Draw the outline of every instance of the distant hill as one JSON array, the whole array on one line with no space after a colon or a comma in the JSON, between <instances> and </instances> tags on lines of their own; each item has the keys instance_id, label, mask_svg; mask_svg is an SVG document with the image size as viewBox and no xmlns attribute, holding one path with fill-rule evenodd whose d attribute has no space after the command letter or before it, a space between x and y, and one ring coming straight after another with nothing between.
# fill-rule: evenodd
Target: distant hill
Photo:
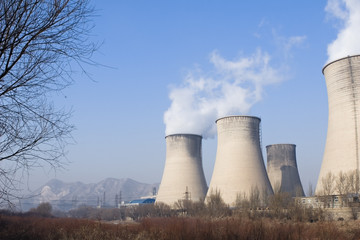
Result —
<instances>
[{"instance_id":1,"label":"distant hill","mask_svg":"<svg viewBox=\"0 0 360 240\"><path fill-rule=\"evenodd\" d=\"M125 202L145 196L153 196L154 187L156 191L160 184L151 184L141 183L129 178L122 179L108 178L97 183L93 183L87 184L80 182L66 183L57 179L50 180L50 181L36 190L31 194L33 197L25 199L21 201L21 207L22 211L26 211L42 202L50 202L54 209L66 211L80 205L96 206L101 205L107 207L114 207L116 202L125 201Z\"/></svg>"}]
</instances>

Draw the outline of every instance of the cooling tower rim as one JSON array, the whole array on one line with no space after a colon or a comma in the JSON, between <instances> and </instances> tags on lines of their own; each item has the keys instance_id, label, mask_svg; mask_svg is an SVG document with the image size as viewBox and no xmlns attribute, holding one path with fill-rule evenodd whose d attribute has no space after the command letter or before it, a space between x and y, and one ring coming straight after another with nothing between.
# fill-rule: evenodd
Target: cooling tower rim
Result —
<instances>
[{"instance_id":1,"label":"cooling tower rim","mask_svg":"<svg viewBox=\"0 0 360 240\"><path fill-rule=\"evenodd\" d=\"M358 55L349 55L345 57L332 61L326 64L322 69L322 73L324 74L324 72L325 68L334 63L342 60L354 57L360 57L360 54L356 54Z\"/></svg>"},{"instance_id":2,"label":"cooling tower rim","mask_svg":"<svg viewBox=\"0 0 360 240\"><path fill-rule=\"evenodd\" d=\"M169 137L178 136L191 136L200 137L201 139L204 138L200 135L196 134L182 133L179 133L175 134L170 134L166 136L165 135L165 139Z\"/></svg>"},{"instance_id":3,"label":"cooling tower rim","mask_svg":"<svg viewBox=\"0 0 360 240\"><path fill-rule=\"evenodd\" d=\"M259 119L257 120L261 121L261 118L256 116L244 115L232 115L228 116L222 117L216 120L215 123L219 122L218 121L223 119L237 117L246 118Z\"/></svg>"},{"instance_id":4,"label":"cooling tower rim","mask_svg":"<svg viewBox=\"0 0 360 240\"><path fill-rule=\"evenodd\" d=\"M296 148L296 144L284 143L280 143L278 144L271 144L266 146L266 148L274 146L295 146Z\"/></svg>"}]
</instances>

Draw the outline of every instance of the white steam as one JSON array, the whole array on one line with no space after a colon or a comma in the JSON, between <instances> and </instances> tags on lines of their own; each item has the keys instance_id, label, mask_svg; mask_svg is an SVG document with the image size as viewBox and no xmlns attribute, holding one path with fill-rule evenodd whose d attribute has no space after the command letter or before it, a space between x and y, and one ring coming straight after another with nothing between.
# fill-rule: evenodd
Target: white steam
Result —
<instances>
[{"instance_id":1,"label":"white steam","mask_svg":"<svg viewBox=\"0 0 360 240\"><path fill-rule=\"evenodd\" d=\"M215 120L228 115L247 114L254 104L262 99L263 86L279 82L283 79L279 70L270 66L270 56L259 49L251 56L247 57L243 57L234 61L227 60L220 56L216 51L211 54L210 61L214 67L214 72L210 74L189 73L181 86L172 88L170 92L169 97L172 102L170 108L164 113L164 121L166 125L166 135L180 133L201 134L204 138L213 137L216 132Z\"/></svg>"},{"instance_id":2,"label":"white steam","mask_svg":"<svg viewBox=\"0 0 360 240\"><path fill-rule=\"evenodd\" d=\"M341 24L341 28L338 33L336 40L328 45L328 62L329 62L351 55L356 55L360 54L360 0L329 0L325 9L326 13L327 12L332 16L339 20Z\"/></svg>"}]
</instances>

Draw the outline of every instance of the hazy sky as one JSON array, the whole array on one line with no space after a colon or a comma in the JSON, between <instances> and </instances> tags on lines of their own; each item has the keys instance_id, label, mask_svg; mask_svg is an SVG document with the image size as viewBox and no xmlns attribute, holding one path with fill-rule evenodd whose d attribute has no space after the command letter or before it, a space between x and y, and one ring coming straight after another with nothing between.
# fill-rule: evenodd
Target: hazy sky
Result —
<instances>
[{"instance_id":1,"label":"hazy sky","mask_svg":"<svg viewBox=\"0 0 360 240\"><path fill-rule=\"evenodd\" d=\"M358 17L348 21L347 14L351 13L343 9L333 1L328 2L324 0L280 1L255 0L251 1L223 1L207 0L187 1L93 0L98 15L95 19L94 41L104 42L93 60L110 67L87 67L88 72L92 75L93 81L81 75L76 75L77 82L54 99L57 105L74 110L72 121L78 129L72 133L77 143L68 147L68 168L55 173L47 168L32 171L29 181L32 190L55 177L66 182L81 181L86 183L97 182L107 177L122 178L132 178L140 182L153 183L161 181L165 160L165 132L188 131L204 134L203 147L203 163L206 179L209 184L216 156L216 118L228 114L245 114L261 117L262 143L264 158L266 162L265 145L289 142L297 145L297 161L303 186L306 192L310 181L315 187L320 169L326 138L328 112L326 87L322 69L329 58L327 49L344 27L360 21ZM347 6L356 5L359 1L349 0Z\"/></svg>"}]
</instances>

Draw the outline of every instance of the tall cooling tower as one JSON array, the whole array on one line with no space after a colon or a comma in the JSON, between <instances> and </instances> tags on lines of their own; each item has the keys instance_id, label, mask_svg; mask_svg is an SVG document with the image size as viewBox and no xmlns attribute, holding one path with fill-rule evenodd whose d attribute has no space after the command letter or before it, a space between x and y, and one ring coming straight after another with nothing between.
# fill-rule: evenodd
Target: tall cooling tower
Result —
<instances>
[{"instance_id":1,"label":"tall cooling tower","mask_svg":"<svg viewBox=\"0 0 360 240\"><path fill-rule=\"evenodd\" d=\"M202 165L202 154L201 150L202 146L202 137L198 135L186 134L174 134L166 137L166 161L162 179L156 200L156 202L161 202L172 205L179 200L189 199L195 201L203 200L205 198L207 187Z\"/></svg>"},{"instance_id":2,"label":"tall cooling tower","mask_svg":"<svg viewBox=\"0 0 360 240\"><path fill-rule=\"evenodd\" d=\"M327 87L329 112L328 121L328 129L325 149L322 164L316 189L316 194L321 194L325 193L322 183L323 179L326 179L329 173L336 177L340 172L345 173L355 172L359 175L359 171L360 115L360 55L355 56L350 56L337 60L326 65L323 69L323 73L325 77ZM336 189L333 194L337 193Z\"/></svg>"},{"instance_id":3,"label":"tall cooling tower","mask_svg":"<svg viewBox=\"0 0 360 240\"><path fill-rule=\"evenodd\" d=\"M216 160L207 196L218 191L225 202L231 206L235 204L237 196L244 196L249 197L251 193L254 189L258 189L260 193L265 192L272 194L272 189L266 172L260 145L260 138L259 134L260 118L248 116L229 116L217 120L218 143Z\"/></svg>"},{"instance_id":4,"label":"tall cooling tower","mask_svg":"<svg viewBox=\"0 0 360 240\"><path fill-rule=\"evenodd\" d=\"M272 145L268 145L266 148L267 152L267 170L268 176L274 192L285 192L289 193L292 197L299 196L304 196L304 193L299 174L297 166L296 155L296 145L292 144L276 144Z\"/></svg>"}]
</instances>

